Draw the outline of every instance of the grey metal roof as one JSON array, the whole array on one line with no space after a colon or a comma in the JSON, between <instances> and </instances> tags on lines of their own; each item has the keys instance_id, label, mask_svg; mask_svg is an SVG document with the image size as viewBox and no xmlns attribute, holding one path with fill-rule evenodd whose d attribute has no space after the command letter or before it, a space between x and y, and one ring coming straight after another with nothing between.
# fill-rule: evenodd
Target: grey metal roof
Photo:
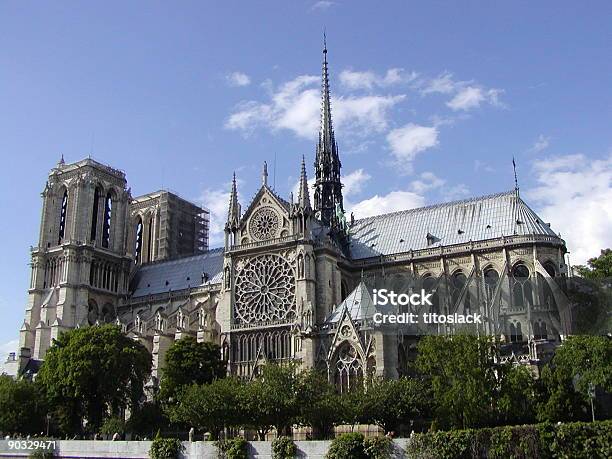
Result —
<instances>
[{"instance_id":1,"label":"grey metal roof","mask_svg":"<svg viewBox=\"0 0 612 459\"><path fill-rule=\"evenodd\" d=\"M367 287L362 280L357 287L346 297L344 301L333 310L327 318L326 322L331 323L335 323L341 320L343 311L346 306L351 317L353 321L358 321L372 318L376 312L388 313L389 312L388 308L380 308L374 305L372 297Z\"/></svg>"},{"instance_id":2,"label":"grey metal roof","mask_svg":"<svg viewBox=\"0 0 612 459\"><path fill-rule=\"evenodd\" d=\"M440 246L444 246L497 238L502 236L536 234L556 236L549 226L541 220L513 190L513 191L397 212L356 220L350 229L351 239L350 252L353 259L358 259L391 254Z\"/></svg>"},{"instance_id":3,"label":"grey metal roof","mask_svg":"<svg viewBox=\"0 0 612 459\"><path fill-rule=\"evenodd\" d=\"M223 248L216 248L204 253L204 254L144 265L139 267L132 280L131 288L133 292L132 297L138 297L166 292L186 289L202 285L202 274L207 273L209 280L204 284L211 284L220 283L222 279L223 259Z\"/></svg>"}]
</instances>

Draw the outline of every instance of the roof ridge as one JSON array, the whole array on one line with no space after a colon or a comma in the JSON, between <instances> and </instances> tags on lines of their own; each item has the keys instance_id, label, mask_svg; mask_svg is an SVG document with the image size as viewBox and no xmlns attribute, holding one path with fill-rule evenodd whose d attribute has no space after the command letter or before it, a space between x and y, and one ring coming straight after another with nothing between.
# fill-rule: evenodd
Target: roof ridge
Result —
<instances>
[{"instance_id":1,"label":"roof ridge","mask_svg":"<svg viewBox=\"0 0 612 459\"><path fill-rule=\"evenodd\" d=\"M362 222L378 218L396 215L428 210L436 208L445 207L474 202L490 199L503 196L516 196L515 189L510 191L500 192L491 194L467 198L459 200L438 203L425 206L397 211L375 215L354 220L356 222Z\"/></svg>"},{"instance_id":2,"label":"roof ridge","mask_svg":"<svg viewBox=\"0 0 612 459\"><path fill-rule=\"evenodd\" d=\"M185 261L196 258L201 257L223 251L225 247L216 247L199 254L182 256L167 259L157 260L142 265L138 267L138 270L152 266L157 266L166 263L176 262L181 261Z\"/></svg>"}]
</instances>

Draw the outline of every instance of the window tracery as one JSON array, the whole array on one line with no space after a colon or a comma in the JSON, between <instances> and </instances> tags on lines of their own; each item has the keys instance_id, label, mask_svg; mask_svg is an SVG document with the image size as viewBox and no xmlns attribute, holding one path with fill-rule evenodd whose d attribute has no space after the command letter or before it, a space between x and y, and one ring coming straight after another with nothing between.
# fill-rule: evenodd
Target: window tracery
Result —
<instances>
[{"instance_id":1,"label":"window tracery","mask_svg":"<svg viewBox=\"0 0 612 459\"><path fill-rule=\"evenodd\" d=\"M249 224L249 230L254 239L259 240L266 240L274 238L276 236L279 226L279 217L276 211L270 207L262 207L255 212L251 218Z\"/></svg>"}]
</instances>

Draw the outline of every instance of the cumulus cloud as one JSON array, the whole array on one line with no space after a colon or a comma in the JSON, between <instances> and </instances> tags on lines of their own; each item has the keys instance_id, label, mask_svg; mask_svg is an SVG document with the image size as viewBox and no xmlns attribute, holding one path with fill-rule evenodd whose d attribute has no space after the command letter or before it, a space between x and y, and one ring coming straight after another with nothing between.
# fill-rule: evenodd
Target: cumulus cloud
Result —
<instances>
[{"instance_id":1,"label":"cumulus cloud","mask_svg":"<svg viewBox=\"0 0 612 459\"><path fill-rule=\"evenodd\" d=\"M247 74L240 72L232 72L226 76L226 80L230 86L236 86L238 87L247 86L251 83L251 79Z\"/></svg>"},{"instance_id":2,"label":"cumulus cloud","mask_svg":"<svg viewBox=\"0 0 612 459\"><path fill-rule=\"evenodd\" d=\"M452 98L445 104L454 111L468 111L487 103L494 106L503 106L498 97L503 91L499 89L491 88L486 88L472 81L458 81L453 79L453 75L449 72L445 72L430 80L421 80L417 86L418 86L422 95L437 93L441 94L452 95Z\"/></svg>"},{"instance_id":3,"label":"cumulus cloud","mask_svg":"<svg viewBox=\"0 0 612 459\"><path fill-rule=\"evenodd\" d=\"M560 232L568 247L572 264L584 264L587 259L599 255L601 249L612 246L612 186L612 153L602 159L593 160L581 154L556 156L539 160L534 163L533 170L536 175L538 186L527 191L526 195L537 207L539 216L551 224L553 230Z\"/></svg>"},{"instance_id":4,"label":"cumulus cloud","mask_svg":"<svg viewBox=\"0 0 612 459\"><path fill-rule=\"evenodd\" d=\"M307 75L303 75L281 85L278 89L271 88L270 100L266 102L249 101L239 104L226 122L226 128L241 131L246 134L261 126L272 131L286 129L303 138L312 139L319 128L320 98L319 77ZM380 132L387 128L390 109L406 97L402 95L367 95L362 97L355 96L332 98L332 105L335 126L340 129L363 135L373 132Z\"/></svg>"},{"instance_id":5,"label":"cumulus cloud","mask_svg":"<svg viewBox=\"0 0 612 459\"><path fill-rule=\"evenodd\" d=\"M339 78L342 85L351 90L360 89L366 89L370 90L376 87L387 87L393 85L412 81L416 79L417 75L415 72L407 73L402 68L392 68L387 71L385 75L379 75L372 71L359 71L345 70L340 73Z\"/></svg>"},{"instance_id":6,"label":"cumulus cloud","mask_svg":"<svg viewBox=\"0 0 612 459\"><path fill-rule=\"evenodd\" d=\"M423 206L426 200L419 194L409 191L393 191L385 195L376 195L370 198L361 201L353 205L348 212L353 212L356 218L362 218Z\"/></svg>"},{"instance_id":7,"label":"cumulus cloud","mask_svg":"<svg viewBox=\"0 0 612 459\"><path fill-rule=\"evenodd\" d=\"M445 184L445 180L438 177L432 172L424 172L420 174L418 179L411 182L410 186L413 191L420 194L433 189L439 188Z\"/></svg>"},{"instance_id":8,"label":"cumulus cloud","mask_svg":"<svg viewBox=\"0 0 612 459\"><path fill-rule=\"evenodd\" d=\"M433 126L431 127L418 125L413 123L408 123L407 125L390 131L387 135L387 141L393 155L399 164L408 169L410 168L410 164L416 155L430 148L436 147L439 143L438 138L439 133L437 128Z\"/></svg>"},{"instance_id":9,"label":"cumulus cloud","mask_svg":"<svg viewBox=\"0 0 612 459\"><path fill-rule=\"evenodd\" d=\"M313 4L312 9L315 10L325 10L329 8L335 4L335 2L327 0L320 0Z\"/></svg>"},{"instance_id":10,"label":"cumulus cloud","mask_svg":"<svg viewBox=\"0 0 612 459\"><path fill-rule=\"evenodd\" d=\"M459 199L464 198L469 195L469 191L468 187L464 184L461 183L444 189L442 195L444 201L451 201Z\"/></svg>"},{"instance_id":11,"label":"cumulus cloud","mask_svg":"<svg viewBox=\"0 0 612 459\"><path fill-rule=\"evenodd\" d=\"M549 147L550 143L550 137L545 136L542 134L540 134L528 151L532 153L537 153L541 152L545 150Z\"/></svg>"}]
</instances>

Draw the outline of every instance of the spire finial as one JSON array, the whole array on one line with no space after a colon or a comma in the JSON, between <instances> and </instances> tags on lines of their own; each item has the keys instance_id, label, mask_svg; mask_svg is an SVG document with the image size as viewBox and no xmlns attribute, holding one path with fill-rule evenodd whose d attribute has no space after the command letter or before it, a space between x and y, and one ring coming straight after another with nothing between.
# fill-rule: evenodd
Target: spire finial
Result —
<instances>
[{"instance_id":1,"label":"spire finial","mask_svg":"<svg viewBox=\"0 0 612 459\"><path fill-rule=\"evenodd\" d=\"M262 185L267 186L268 182L268 178L267 163L265 160L263 164L262 177Z\"/></svg>"},{"instance_id":2,"label":"spire finial","mask_svg":"<svg viewBox=\"0 0 612 459\"><path fill-rule=\"evenodd\" d=\"M518 196L519 190L519 188L517 175L516 164L514 156L513 157L512 161L514 174L515 187L515 191Z\"/></svg>"},{"instance_id":3,"label":"spire finial","mask_svg":"<svg viewBox=\"0 0 612 459\"><path fill-rule=\"evenodd\" d=\"M58 165L64 165L65 163L64 156L62 152L61 157L61 158L59 162L58 161Z\"/></svg>"},{"instance_id":4,"label":"spire finial","mask_svg":"<svg viewBox=\"0 0 612 459\"><path fill-rule=\"evenodd\" d=\"M305 159L303 155L301 165L300 178L298 194L298 204L302 210L311 208L310 201L306 171Z\"/></svg>"},{"instance_id":5,"label":"spire finial","mask_svg":"<svg viewBox=\"0 0 612 459\"><path fill-rule=\"evenodd\" d=\"M237 191L236 175L234 171L233 175L229 203L228 213L228 217L227 221L228 227L232 227L237 224L240 217L240 206L238 202Z\"/></svg>"},{"instance_id":6,"label":"spire finial","mask_svg":"<svg viewBox=\"0 0 612 459\"><path fill-rule=\"evenodd\" d=\"M326 30L324 27L323 36L323 53L325 54L327 53L326 40Z\"/></svg>"}]
</instances>

